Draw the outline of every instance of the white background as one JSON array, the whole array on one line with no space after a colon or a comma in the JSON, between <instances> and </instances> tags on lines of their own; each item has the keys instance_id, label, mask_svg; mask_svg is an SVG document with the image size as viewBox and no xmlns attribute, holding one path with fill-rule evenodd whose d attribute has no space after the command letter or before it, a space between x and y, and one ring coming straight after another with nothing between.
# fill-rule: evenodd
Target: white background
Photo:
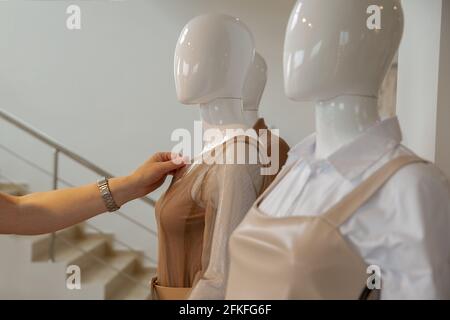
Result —
<instances>
[{"instance_id":1,"label":"white background","mask_svg":"<svg viewBox=\"0 0 450 320\"><path fill-rule=\"evenodd\" d=\"M177 128L193 129L193 121L198 119L198 108L181 105L176 99L173 76L173 59L175 44L182 27L194 16L209 12L222 12L240 17L251 29L255 38L257 50L266 58L269 69L269 77L261 108L262 113L270 125L279 128L283 136L293 145L314 130L313 108L292 103L284 96L282 76L282 51L285 27L294 1L246 0L213 1L209 0L179 1L175 0L153 1L130 0L121 2L101 1L12 1L0 2L0 106L53 137L66 146L116 175L127 174L154 152L160 150L169 150L176 144L170 141L171 132ZM51 171L52 151L0 121L0 141L30 159ZM155 241L144 232L121 219L107 215L94 220L106 231L114 231L117 236L155 256ZM18 181L29 183L34 191L51 188L51 179L0 151L0 173ZM95 178L63 159L61 165L61 176L76 184L90 182ZM79 4L82 11L82 30L70 32L66 27L66 7L73 3ZM125 211L145 224L153 224L153 209L138 202Z\"/></svg>"},{"instance_id":2,"label":"white background","mask_svg":"<svg viewBox=\"0 0 450 320\"><path fill-rule=\"evenodd\" d=\"M117 175L127 174L156 150L170 150L175 143L170 141L170 133L177 128L192 129L194 120L198 118L197 107L180 105L176 99L173 77L173 56L175 44L181 29L193 16L209 12L223 12L239 17L251 28L255 38L257 50L266 58L269 69L269 79L260 110L270 125L280 129L281 134L292 146L314 130L313 105L293 103L284 96L282 76L282 52L285 28L294 0L195 0L61 1L0 1L0 107L16 115L76 152ZM437 114L449 115L448 78L441 74L442 79L438 94L439 69L448 68L449 59L440 58L441 18L441 0L404 0L406 20L405 37L399 57L399 112L408 145L425 157L435 160L435 145L441 145L440 156L444 160L449 151L449 136L448 120L436 126ZM48 170L52 168L52 151L0 121L0 142ZM113 215L105 215L95 219L96 225L155 257L157 241L143 231ZM33 191L51 189L51 178L16 160L0 150L0 173L16 181L28 183ZM75 184L90 182L95 178L69 161L62 159L61 176ZM147 225L154 227L153 209L139 203L127 205L126 212ZM82 10L82 31L69 31L66 27L66 8L73 3L79 4ZM442 166L450 172L450 163L442 160Z\"/></svg>"}]
</instances>

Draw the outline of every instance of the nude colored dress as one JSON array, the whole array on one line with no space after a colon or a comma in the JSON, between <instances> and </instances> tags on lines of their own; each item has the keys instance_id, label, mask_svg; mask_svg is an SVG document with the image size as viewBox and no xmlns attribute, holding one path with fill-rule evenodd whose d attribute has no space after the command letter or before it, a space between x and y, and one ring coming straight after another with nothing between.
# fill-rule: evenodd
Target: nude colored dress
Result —
<instances>
[{"instance_id":1,"label":"nude colored dress","mask_svg":"<svg viewBox=\"0 0 450 320\"><path fill-rule=\"evenodd\" d=\"M267 151L268 156L271 156L273 151L274 153L278 152L279 156L274 159L278 159L278 169L276 174L264 176L263 184L261 189L261 193L266 190L268 186L272 183L281 169L287 161L288 155L290 148L286 141L279 136L273 137L272 132L268 131L268 135L267 138L268 142ZM259 134L261 130L269 130L266 124L264 118L259 118L253 127L254 130Z\"/></svg>"},{"instance_id":2,"label":"nude colored dress","mask_svg":"<svg viewBox=\"0 0 450 320\"><path fill-rule=\"evenodd\" d=\"M195 287L192 293L194 299L223 299L225 294L225 282L227 274L228 260L228 240L230 235L242 220L253 203L274 178L273 176L262 176L260 164L212 164L200 163L180 172L174 178L168 189L157 202L155 209L158 228L159 248L157 275L152 281L153 295L154 299L185 299L191 294L191 287ZM217 151L221 149L225 155L232 147L237 148L238 142L231 144L224 144L213 150L209 156L216 157L222 153ZM286 161L288 148L284 141L280 150L280 163Z\"/></svg>"}]
</instances>

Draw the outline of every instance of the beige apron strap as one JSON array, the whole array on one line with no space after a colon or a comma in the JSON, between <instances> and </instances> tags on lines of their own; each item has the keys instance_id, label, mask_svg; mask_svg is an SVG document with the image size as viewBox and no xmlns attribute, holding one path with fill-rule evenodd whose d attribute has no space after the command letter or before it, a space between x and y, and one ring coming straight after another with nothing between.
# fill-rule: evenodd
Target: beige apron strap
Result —
<instances>
[{"instance_id":1,"label":"beige apron strap","mask_svg":"<svg viewBox=\"0 0 450 320\"><path fill-rule=\"evenodd\" d=\"M322 217L338 228L341 225L348 219L386 183L397 171L403 167L413 163L426 162L426 161L415 156L411 156L407 155L398 157L390 161L379 169L372 175L347 195L343 199L328 210Z\"/></svg>"}]
</instances>

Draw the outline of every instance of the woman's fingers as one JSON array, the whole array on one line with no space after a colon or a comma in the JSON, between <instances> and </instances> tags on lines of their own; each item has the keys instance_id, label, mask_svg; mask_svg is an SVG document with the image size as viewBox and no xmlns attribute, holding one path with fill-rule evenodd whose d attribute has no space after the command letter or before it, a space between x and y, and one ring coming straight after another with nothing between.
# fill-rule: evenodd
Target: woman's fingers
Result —
<instances>
[{"instance_id":1,"label":"woman's fingers","mask_svg":"<svg viewBox=\"0 0 450 320\"><path fill-rule=\"evenodd\" d=\"M151 162L164 162L171 161L175 163L176 164L186 164L190 161L188 157L184 157L180 154L175 153L171 152L158 152L160 153L156 153L151 159Z\"/></svg>"},{"instance_id":2,"label":"woman's fingers","mask_svg":"<svg viewBox=\"0 0 450 320\"><path fill-rule=\"evenodd\" d=\"M179 158L158 163L158 165L163 172L161 173L166 174L181 168L185 166L186 163L185 162L183 158L184 157L179 157Z\"/></svg>"}]
</instances>

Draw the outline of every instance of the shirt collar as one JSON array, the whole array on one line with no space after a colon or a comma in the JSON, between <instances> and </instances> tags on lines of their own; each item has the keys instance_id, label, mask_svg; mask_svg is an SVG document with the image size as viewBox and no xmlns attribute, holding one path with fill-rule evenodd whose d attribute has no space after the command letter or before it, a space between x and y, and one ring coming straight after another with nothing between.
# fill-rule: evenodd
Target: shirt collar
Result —
<instances>
[{"instance_id":1,"label":"shirt collar","mask_svg":"<svg viewBox=\"0 0 450 320\"><path fill-rule=\"evenodd\" d=\"M390 151L394 149L401 143L402 137L401 131L397 117L393 117L382 121L367 130L351 142L343 146L327 158L323 160L331 165L346 179L351 180L359 176L370 167ZM315 156L316 135L312 134L291 149L289 155L304 160L307 164L312 165L318 162Z\"/></svg>"}]
</instances>

